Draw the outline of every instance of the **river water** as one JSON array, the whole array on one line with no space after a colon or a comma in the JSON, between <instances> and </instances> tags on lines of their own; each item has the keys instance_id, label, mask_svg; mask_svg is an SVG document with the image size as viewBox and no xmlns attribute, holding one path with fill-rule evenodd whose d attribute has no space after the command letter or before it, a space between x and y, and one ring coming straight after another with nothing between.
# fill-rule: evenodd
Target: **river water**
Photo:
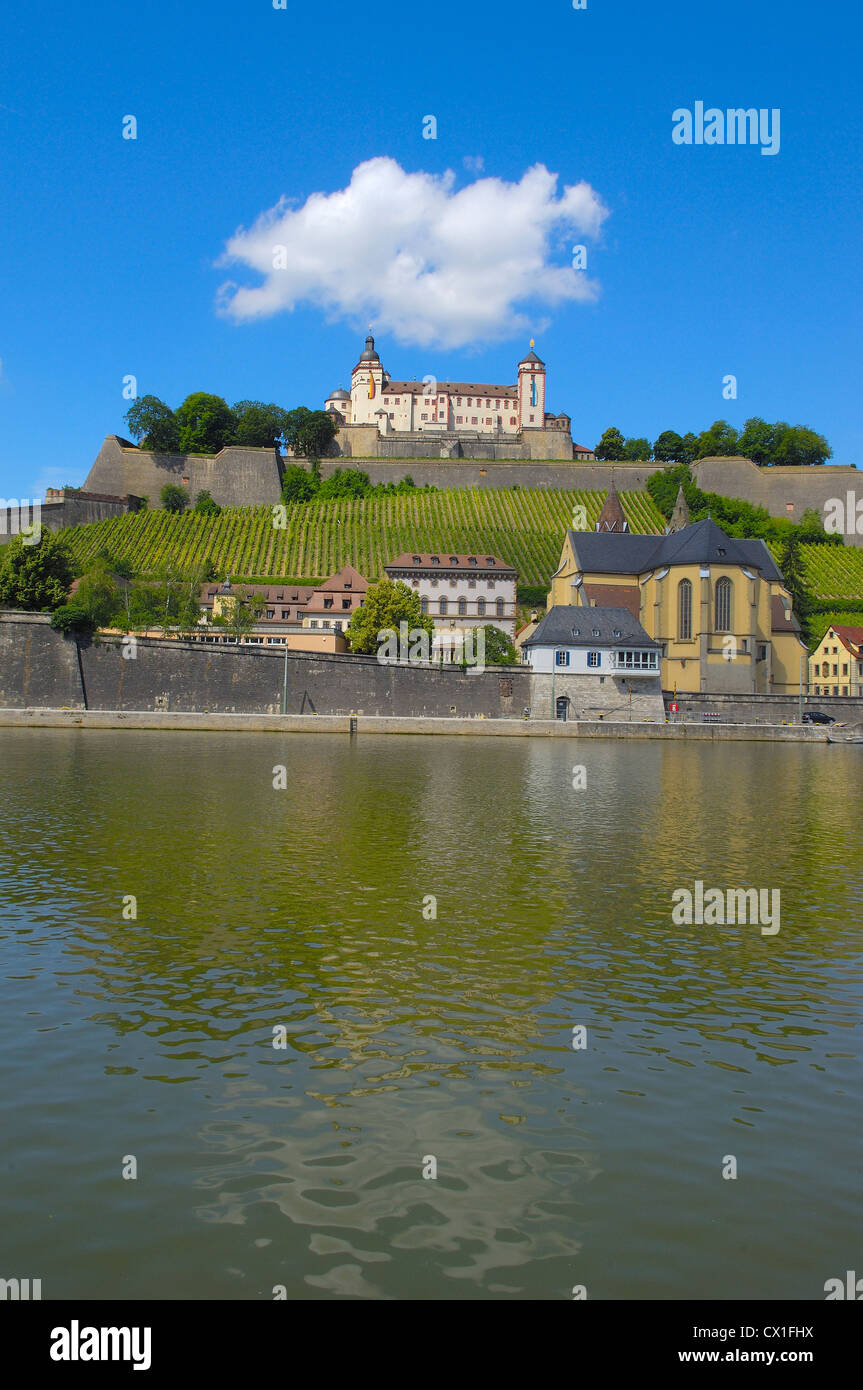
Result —
<instances>
[{"instance_id":1,"label":"river water","mask_svg":"<svg viewBox=\"0 0 863 1390\"><path fill-rule=\"evenodd\" d=\"M0 1159L3 1177L0 1277L42 1278L42 1297L270 1299L283 1287L289 1298L528 1299L689 1298L823 1299L825 1280L861 1269L862 747L437 737L0 730L3 812L0 846ZM671 894L694 884L780 889L782 927L675 925Z\"/></svg>"}]
</instances>

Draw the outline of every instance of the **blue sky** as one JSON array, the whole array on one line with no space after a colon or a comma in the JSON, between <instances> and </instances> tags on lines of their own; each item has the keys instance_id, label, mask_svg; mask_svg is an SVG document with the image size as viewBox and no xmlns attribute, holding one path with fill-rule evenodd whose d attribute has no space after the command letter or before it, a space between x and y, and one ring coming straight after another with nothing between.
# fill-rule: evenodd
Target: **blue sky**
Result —
<instances>
[{"instance_id":1,"label":"blue sky","mask_svg":"<svg viewBox=\"0 0 863 1390\"><path fill-rule=\"evenodd\" d=\"M832 441L835 463L862 462L861 380L859 16L853 7L733 0L719 6L598 0L575 12L570 0L403 6L272 6L272 0L220 0L191 5L152 3L6 8L0 23L0 494L29 497L62 482L82 482L106 432L124 433L123 377L176 405L192 390L318 407L334 385L347 383L371 314L383 362L393 376L508 381L532 331L548 368L548 408L571 414L575 440L592 445L611 423L628 435L703 428L720 416L739 424L752 414L812 425ZM386 157L407 175L427 174L444 219L460 191L485 178L516 187L535 164L558 176L552 201L585 180L608 215L584 237L550 219L540 268L516 265L506 216L497 228L471 227L467 205L458 217L462 278L466 256L523 296L471 332L471 320L395 324L365 206L362 255L343 266L314 265L310 303L298 298L292 310L241 319L223 311L225 281L255 289L266 277L250 263L217 264L230 239L283 199L292 219L311 196L347 189L359 165ZM773 157L754 146L677 146L671 141L672 111L702 99L707 106L781 109L781 148ZM586 243L594 299L542 299L542 277L568 270L574 241ZM331 251L298 223L301 251L325 260ZM406 227L405 243L421 246L429 227ZM122 139L123 116L137 118L138 139ZM723 400L722 380L737 376L738 399ZM327 276L346 292L337 302L320 289ZM424 115L437 119L437 140L422 139ZM450 310L463 308L456 274ZM359 243L348 227L348 258Z\"/></svg>"}]
</instances>

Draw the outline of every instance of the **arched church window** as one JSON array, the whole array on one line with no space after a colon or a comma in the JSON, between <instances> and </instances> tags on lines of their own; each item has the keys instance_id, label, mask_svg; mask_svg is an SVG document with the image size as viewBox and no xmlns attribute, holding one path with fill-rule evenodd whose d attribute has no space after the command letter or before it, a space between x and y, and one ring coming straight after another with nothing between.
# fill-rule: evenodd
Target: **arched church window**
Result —
<instances>
[{"instance_id":1,"label":"arched church window","mask_svg":"<svg viewBox=\"0 0 863 1390\"><path fill-rule=\"evenodd\" d=\"M732 627L732 583L728 577L722 576L715 585L715 631L720 632L730 632Z\"/></svg>"},{"instance_id":2,"label":"arched church window","mask_svg":"<svg viewBox=\"0 0 863 1390\"><path fill-rule=\"evenodd\" d=\"M682 579L678 586L678 639L683 640L689 640L692 636L692 585L688 579Z\"/></svg>"}]
</instances>

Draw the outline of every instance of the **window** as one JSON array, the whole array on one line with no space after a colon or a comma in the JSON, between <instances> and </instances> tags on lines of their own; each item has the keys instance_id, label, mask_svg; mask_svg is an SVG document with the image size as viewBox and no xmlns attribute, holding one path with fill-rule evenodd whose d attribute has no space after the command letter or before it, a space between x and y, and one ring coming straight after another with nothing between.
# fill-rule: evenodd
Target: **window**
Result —
<instances>
[{"instance_id":1,"label":"window","mask_svg":"<svg viewBox=\"0 0 863 1390\"><path fill-rule=\"evenodd\" d=\"M324 598L324 608L325 610L329 609L333 607L334 601L332 598Z\"/></svg>"},{"instance_id":2,"label":"window","mask_svg":"<svg viewBox=\"0 0 863 1390\"><path fill-rule=\"evenodd\" d=\"M477 557L468 556L468 564L471 566L477 566Z\"/></svg>"},{"instance_id":3,"label":"window","mask_svg":"<svg viewBox=\"0 0 863 1390\"><path fill-rule=\"evenodd\" d=\"M760 661L765 661L767 658L767 648L766 644L760 644L758 647L758 655L757 659Z\"/></svg>"},{"instance_id":4,"label":"window","mask_svg":"<svg viewBox=\"0 0 863 1390\"><path fill-rule=\"evenodd\" d=\"M447 615L448 601L446 597L441 597L439 603L439 611L441 615Z\"/></svg>"},{"instance_id":5,"label":"window","mask_svg":"<svg viewBox=\"0 0 863 1390\"><path fill-rule=\"evenodd\" d=\"M342 610L350 610L351 601L348 597L348 599L342 599ZM418 580L413 582L418 583Z\"/></svg>"},{"instance_id":6,"label":"window","mask_svg":"<svg viewBox=\"0 0 863 1390\"><path fill-rule=\"evenodd\" d=\"M266 615L269 620L275 617L275 610L271 609L266 609ZM844 673L847 674L847 671Z\"/></svg>"},{"instance_id":7,"label":"window","mask_svg":"<svg viewBox=\"0 0 863 1390\"><path fill-rule=\"evenodd\" d=\"M617 667L629 670L658 670L658 654L654 651L617 650Z\"/></svg>"},{"instance_id":8,"label":"window","mask_svg":"<svg viewBox=\"0 0 863 1390\"><path fill-rule=\"evenodd\" d=\"M512 425L516 425L517 423L517 419L515 416L511 416L510 419L510 424Z\"/></svg>"},{"instance_id":9,"label":"window","mask_svg":"<svg viewBox=\"0 0 863 1390\"><path fill-rule=\"evenodd\" d=\"M466 615L467 611L467 602L466 598L459 598L458 603L458 611L459 615Z\"/></svg>"},{"instance_id":10,"label":"window","mask_svg":"<svg viewBox=\"0 0 863 1390\"><path fill-rule=\"evenodd\" d=\"M477 417L473 416L471 418L471 423L476 424L477 422Z\"/></svg>"},{"instance_id":11,"label":"window","mask_svg":"<svg viewBox=\"0 0 863 1390\"><path fill-rule=\"evenodd\" d=\"M456 417L456 422L459 424L463 423L463 419L460 415Z\"/></svg>"},{"instance_id":12,"label":"window","mask_svg":"<svg viewBox=\"0 0 863 1390\"><path fill-rule=\"evenodd\" d=\"M504 615L504 601L502 598L498 598L496 602L496 616L501 619Z\"/></svg>"},{"instance_id":13,"label":"window","mask_svg":"<svg viewBox=\"0 0 863 1390\"><path fill-rule=\"evenodd\" d=\"M596 651L589 651L587 654L587 664L589 668L598 668L601 663L601 653Z\"/></svg>"},{"instance_id":14,"label":"window","mask_svg":"<svg viewBox=\"0 0 863 1390\"><path fill-rule=\"evenodd\" d=\"M829 664L823 661L821 669L821 675L824 677L828 677L830 673L829 668Z\"/></svg>"},{"instance_id":15,"label":"window","mask_svg":"<svg viewBox=\"0 0 863 1390\"><path fill-rule=\"evenodd\" d=\"M456 405L461 406L462 404L462 398L458 397L456 401Z\"/></svg>"},{"instance_id":16,"label":"window","mask_svg":"<svg viewBox=\"0 0 863 1390\"><path fill-rule=\"evenodd\" d=\"M428 614L428 599L424 597L421 600L421 614Z\"/></svg>"},{"instance_id":17,"label":"window","mask_svg":"<svg viewBox=\"0 0 863 1390\"><path fill-rule=\"evenodd\" d=\"M732 627L732 584L730 579L722 576L715 585L715 620L714 624L716 632L730 632Z\"/></svg>"},{"instance_id":18,"label":"window","mask_svg":"<svg viewBox=\"0 0 863 1390\"><path fill-rule=\"evenodd\" d=\"M477 603L477 612L478 616L485 616L486 610L486 602L484 598L478 598Z\"/></svg>"},{"instance_id":19,"label":"window","mask_svg":"<svg viewBox=\"0 0 863 1390\"><path fill-rule=\"evenodd\" d=\"M847 677L848 673L848 664L843 662L842 669L842 675Z\"/></svg>"},{"instance_id":20,"label":"window","mask_svg":"<svg viewBox=\"0 0 863 1390\"><path fill-rule=\"evenodd\" d=\"M426 420L428 419L428 415L427 413L423 413L422 415L421 413L421 419L425 421Z\"/></svg>"},{"instance_id":21,"label":"window","mask_svg":"<svg viewBox=\"0 0 863 1390\"><path fill-rule=\"evenodd\" d=\"M421 564L421 557L415 554L412 558L414 564L417 565Z\"/></svg>"},{"instance_id":22,"label":"window","mask_svg":"<svg viewBox=\"0 0 863 1390\"><path fill-rule=\"evenodd\" d=\"M289 616L289 610L281 609L281 618L286 620Z\"/></svg>"},{"instance_id":23,"label":"window","mask_svg":"<svg viewBox=\"0 0 863 1390\"><path fill-rule=\"evenodd\" d=\"M431 556L431 565L438 565L440 562L439 556Z\"/></svg>"},{"instance_id":24,"label":"window","mask_svg":"<svg viewBox=\"0 0 863 1390\"><path fill-rule=\"evenodd\" d=\"M452 555L448 558L451 565L458 565L458 557Z\"/></svg>"},{"instance_id":25,"label":"window","mask_svg":"<svg viewBox=\"0 0 863 1390\"><path fill-rule=\"evenodd\" d=\"M682 579L678 586L678 639L683 640L690 640L692 636L691 609L692 605L692 589L691 582L687 579Z\"/></svg>"},{"instance_id":26,"label":"window","mask_svg":"<svg viewBox=\"0 0 863 1390\"><path fill-rule=\"evenodd\" d=\"M566 667L570 665L570 653L566 650L557 650L555 653L555 665L558 667Z\"/></svg>"},{"instance_id":27,"label":"window","mask_svg":"<svg viewBox=\"0 0 863 1390\"><path fill-rule=\"evenodd\" d=\"M494 422L493 421L492 417L487 417L486 420L486 424L490 425Z\"/></svg>"}]
</instances>

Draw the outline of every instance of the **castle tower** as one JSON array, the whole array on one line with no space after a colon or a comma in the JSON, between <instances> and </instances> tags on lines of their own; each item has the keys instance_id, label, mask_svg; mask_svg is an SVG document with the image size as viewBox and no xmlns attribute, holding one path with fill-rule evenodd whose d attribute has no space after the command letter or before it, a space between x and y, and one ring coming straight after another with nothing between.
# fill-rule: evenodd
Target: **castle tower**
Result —
<instances>
[{"instance_id":1,"label":"castle tower","mask_svg":"<svg viewBox=\"0 0 863 1390\"><path fill-rule=\"evenodd\" d=\"M351 423L376 423L376 413L381 407L381 394L385 376L379 356L375 349L374 339L370 331L365 340L365 348L352 372L351 385Z\"/></svg>"},{"instance_id":2,"label":"castle tower","mask_svg":"<svg viewBox=\"0 0 863 1390\"><path fill-rule=\"evenodd\" d=\"M628 532L629 528L614 481L612 476L611 485L595 527L596 532L610 532L623 533Z\"/></svg>"},{"instance_id":3,"label":"castle tower","mask_svg":"<svg viewBox=\"0 0 863 1390\"><path fill-rule=\"evenodd\" d=\"M519 429L530 428L543 429L545 424L545 402L546 366L534 351L534 340L531 339L529 353L518 363L518 411Z\"/></svg>"},{"instance_id":4,"label":"castle tower","mask_svg":"<svg viewBox=\"0 0 863 1390\"><path fill-rule=\"evenodd\" d=\"M683 489L682 484L679 489L668 527L669 532L681 530L690 524L690 513Z\"/></svg>"}]
</instances>

